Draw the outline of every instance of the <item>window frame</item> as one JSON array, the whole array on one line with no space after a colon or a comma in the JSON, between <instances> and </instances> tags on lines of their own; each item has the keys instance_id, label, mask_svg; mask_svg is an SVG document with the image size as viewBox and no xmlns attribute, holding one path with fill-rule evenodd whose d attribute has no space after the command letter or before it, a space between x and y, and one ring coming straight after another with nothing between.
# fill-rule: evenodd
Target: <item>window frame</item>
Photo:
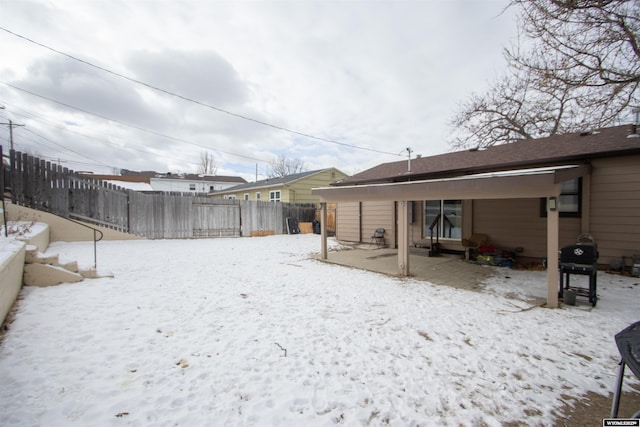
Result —
<instances>
[{"instance_id":1,"label":"window frame","mask_svg":"<svg viewBox=\"0 0 640 427\"><path fill-rule=\"evenodd\" d=\"M439 210L438 214L442 215L440 222L439 233L438 239L446 239L456 241L461 241L462 237L463 219L463 199L440 199L438 200L423 200L423 219L424 221L423 238L430 238L429 225L430 227L432 221L427 224L427 216L428 212L427 207L427 202L439 202ZM460 229L458 235L447 237L445 232L445 228L443 224L443 218L448 218L442 213L447 209L445 206L446 202L454 202L459 205L459 213L460 219L455 222L459 222L458 227L453 226L449 228L449 233L451 236L451 231L455 229ZM452 222L451 225L455 225Z\"/></svg>"},{"instance_id":2,"label":"window frame","mask_svg":"<svg viewBox=\"0 0 640 427\"><path fill-rule=\"evenodd\" d=\"M583 185L583 181L581 177L573 179L578 181L577 192L562 191L558 200L558 207L559 217L564 218L582 218ZM577 211L563 211L561 201L563 196L577 196ZM545 218L547 217L547 198L540 198L540 217ZM569 180L569 182L574 180Z\"/></svg>"},{"instance_id":3,"label":"window frame","mask_svg":"<svg viewBox=\"0 0 640 427\"><path fill-rule=\"evenodd\" d=\"M269 201L272 202L281 202L281 190L273 190L269 192ZM276 196L277 194L277 198Z\"/></svg>"}]
</instances>

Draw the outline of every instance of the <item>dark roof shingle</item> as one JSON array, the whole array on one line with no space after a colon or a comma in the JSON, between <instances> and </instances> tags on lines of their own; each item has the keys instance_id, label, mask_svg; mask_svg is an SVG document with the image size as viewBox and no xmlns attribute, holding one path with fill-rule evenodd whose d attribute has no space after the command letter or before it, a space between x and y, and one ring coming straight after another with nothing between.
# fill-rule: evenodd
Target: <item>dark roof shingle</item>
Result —
<instances>
[{"instance_id":1,"label":"dark roof shingle","mask_svg":"<svg viewBox=\"0 0 640 427\"><path fill-rule=\"evenodd\" d=\"M569 162L583 162L594 158L640 153L640 135L635 137L635 126L625 125L590 132L576 133L529 140L520 140L513 143L494 146L485 149L460 151L426 157L411 159L411 173L408 172L408 164L406 160L379 165L334 183L334 185L354 185L379 182L390 182L453 176L518 168L561 164Z\"/></svg>"},{"instance_id":2,"label":"dark roof shingle","mask_svg":"<svg viewBox=\"0 0 640 427\"><path fill-rule=\"evenodd\" d=\"M247 183L228 188L219 192L219 193L230 192L234 192L253 188L270 187L286 184L326 170L327 169L320 169L322 170L317 170L293 174L282 177L269 178L261 180L255 182Z\"/></svg>"}]
</instances>

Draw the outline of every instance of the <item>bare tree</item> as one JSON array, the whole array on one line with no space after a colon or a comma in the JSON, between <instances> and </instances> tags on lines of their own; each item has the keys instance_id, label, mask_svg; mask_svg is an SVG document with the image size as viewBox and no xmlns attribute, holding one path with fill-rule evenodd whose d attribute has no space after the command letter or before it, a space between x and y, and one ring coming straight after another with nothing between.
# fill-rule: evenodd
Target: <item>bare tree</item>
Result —
<instances>
[{"instance_id":1,"label":"bare tree","mask_svg":"<svg viewBox=\"0 0 640 427\"><path fill-rule=\"evenodd\" d=\"M580 91L557 81L539 82L533 74L511 70L504 78L495 80L485 94L472 93L449 122L452 132L450 143L454 149L482 147L511 142L518 139L530 139L584 129L584 124L581 120Z\"/></svg>"},{"instance_id":2,"label":"bare tree","mask_svg":"<svg viewBox=\"0 0 640 427\"><path fill-rule=\"evenodd\" d=\"M306 169L306 166L302 160L297 158L293 159L286 158L286 157L282 155L271 161L267 168L267 175L269 178L282 177L302 172Z\"/></svg>"},{"instance_id":3,"label":"bare tree","mask_svg":"<svg viewBox=\"0 0 640 427\"><path fill-rule=\"evenodd\" d=\"M512 0L510 6L518 8L519 27L522 40L503 51L511 70L504 78L493 83L484 95L472 94L450 122L454 132L451 142L454 148L491 145L508 142L518 138L535 138L573 131L614 125L633 106L640 105L640 48L638 44L640 32L640 3L636 0Z\"/></svg>"},{"instance_id":4,"label":"bare tree","mask_svg":"<svg viewBox=\"0 0 640 427\"><path fill-rule=\"evenodd\" d=\"M200 162L198 166L197 173L203 175L217 175L217 168L213 154L210 152L205 151L201 151L200 156Z\"/></svg>"}]
</instances>

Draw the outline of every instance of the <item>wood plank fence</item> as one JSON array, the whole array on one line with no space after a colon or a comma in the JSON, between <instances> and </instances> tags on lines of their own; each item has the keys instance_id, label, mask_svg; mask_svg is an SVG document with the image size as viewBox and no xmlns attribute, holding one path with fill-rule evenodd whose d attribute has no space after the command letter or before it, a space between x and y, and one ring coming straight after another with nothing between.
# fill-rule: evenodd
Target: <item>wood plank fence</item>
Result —
<instances>
[{"instance_id":1,"label":"wood plank fence","mask_svg":"<svg viewBox=\"0 0 640 427\"><path fill-rule=\"evenodd\" d=\"M200 195L169 193L144 193L126 189L59 166L26 154L9 150L9 164L0 166L6 189L11 192L11 199L14 204L45 211L64 217L76 219L153 239L228 237L251 236L287 233L286 218L293 217L302 222L310 222L317 218L316 204L298 204L214 199Z\"/></svg>"}]
</instances>

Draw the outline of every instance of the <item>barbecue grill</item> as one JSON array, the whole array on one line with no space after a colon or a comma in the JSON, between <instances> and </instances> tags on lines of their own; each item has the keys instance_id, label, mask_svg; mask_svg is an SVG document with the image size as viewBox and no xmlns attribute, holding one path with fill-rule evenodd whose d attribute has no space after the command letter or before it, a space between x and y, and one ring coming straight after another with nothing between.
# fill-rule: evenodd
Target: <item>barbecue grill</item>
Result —
<instances>
[{"instance_id":1,"label":"barbecue grill","mask_svg":"<svg viewBox=\"0 0 640 427\"><path fill-rule=\"evenodd\" d=\"M615 335L615 341L622 358L620 364L615 392L612 405L611 418L617 418L622 389L625 366L628 365L631 370L638 379L640 379L640 322L636 322ZM636 418L640 417L640 410L631 417Z\"/></svg>"},{"instance_id":2,"label":"barbecue grill","mask_svg":"<svg viewBox=\"0 0 640 427\"><path fill-rule=\"evenodd\" d=\"M560 276L559 297L564 299L564 291L574 292L576 296L585 296L594 307L597 302L597 264L598 254L597 245L591 236L583 234L579 236L578 241L576 244L563 247L560 252L559 266ZM586 275L589 276L589 287L585 288L570 285L570 274Z\"/></svg>"}]
</instances>

